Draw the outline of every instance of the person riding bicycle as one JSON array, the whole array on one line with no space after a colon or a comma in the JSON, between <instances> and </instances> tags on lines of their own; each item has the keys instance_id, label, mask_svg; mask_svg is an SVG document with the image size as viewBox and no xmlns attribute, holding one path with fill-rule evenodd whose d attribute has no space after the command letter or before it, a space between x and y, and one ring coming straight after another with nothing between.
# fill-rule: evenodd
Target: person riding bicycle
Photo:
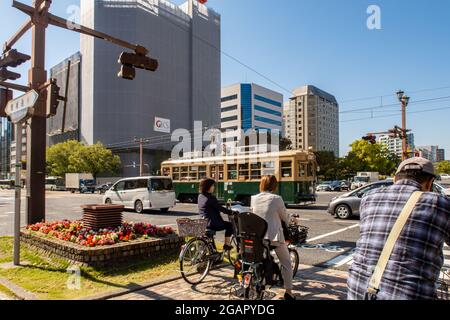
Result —
<instances>
[{"instance_id":1,"label":"person riding bicycle","mask_svg":"<svg viewBox=\"0 0 450 320\"><path fill-rule=\"evenodd\" d=\"M293 275L290 256L283 231L282 223L289 224L289 219L283 199L274 193L278 187L278 182L275 176L269 176L271 175L263 177L260 183L260 194L251 197L251 206L252 212L265 220L268 224L266 239L270 240L271 246L275 247L275 251L281 264L281 271L284 282L285 291L284 300L296 300L292 293L293 283Z\"/></svg>"},{"instance_id":2,"label":"person riding bicycle","mask_svg":"<svg viewBox=\"0 0 450 320\"><path fill-rule=\"evenodd\" d=\"M217 199L213 194L215 189L215 180L208 178L204 178L200 183L200 193L198 197L198 206L199 212L201 216L208 220L207 229L215 231L221 231L225 230L225 243L223 247L223 251L228 251L232 249L231 242L231 237L233 234L233 228L231 223L223 220L220 212L230 215L232 214L232 211L220 205Z\"/></svg>"}]
</instances>

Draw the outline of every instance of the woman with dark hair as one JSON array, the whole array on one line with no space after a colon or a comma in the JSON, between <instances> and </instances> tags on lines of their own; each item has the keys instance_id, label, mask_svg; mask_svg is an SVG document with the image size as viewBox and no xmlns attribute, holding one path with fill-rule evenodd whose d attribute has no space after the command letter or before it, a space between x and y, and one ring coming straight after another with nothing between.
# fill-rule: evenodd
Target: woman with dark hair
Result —
<instances>
[{"instance_id":1,"label":"woman with dark hair","mask_svg":"<svg viewBox=\"0 0 450 320\"><path fill-rule=\"evenodd\" d=\"M233 233L232 223L224 221L221 215L221 212L227 214L232 214L232 211L220 205L217 199L213 194L215 189L215 180L208 178L201 180L200 187L200 193L198 199L198 204L199 212L204 218L208 220L207 228L211 230L217 231L221 231L225 230L225 243L223 248L225 252L232 249L231 242L231 237Z\"/></svg>"},{"instance_id":2,"label":"woman with dark hair","mask_svg":"<svg viewBox=\"0 0 450 320\"><path fill-rule=\"evenodd\" d=\"M289 225L289 219L283 199L278 195L275 194L278 187L278 182L275 176L270 175L262 177L260 184L260 194L251 197L251 204L252 212L265 220L268 224L266 239L270 240L271 246L275 246L275 251L281 264L281 272L283 277L285 289L286 291L284 297L285 300L296 300L292 293L293 285L293 274L290 255L288 249L284 236L282 224Z\"/></svg>"}]
</instances>

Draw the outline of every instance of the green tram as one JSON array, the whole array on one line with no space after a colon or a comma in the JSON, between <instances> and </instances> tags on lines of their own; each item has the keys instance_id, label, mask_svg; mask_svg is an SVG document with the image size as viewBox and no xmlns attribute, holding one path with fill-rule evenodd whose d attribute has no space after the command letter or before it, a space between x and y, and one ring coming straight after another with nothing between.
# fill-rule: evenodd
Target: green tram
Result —
<instances>
[{"instance_id":1,"label":"green tram","mask_svg":"<svg viewBox=\"0 0 450 320\"><path fill-rule=\"evenodd\" d=\"M312 203L316 201L315 189L317 166L315 156L312 152L296 151L281 151L283 152L250 155L252 154L192 159L169 160L161 163L161 171L163 175L172 177L177 199L183 203L196 203L198 194L200 180L206 177L211 177L217 181L215 195L221 202L236 201L249 205L251 196L259 193L259 183L262 175L275 175L279 182L278 194L282 196L287 205Z\"/></svg>"}]
</instances>

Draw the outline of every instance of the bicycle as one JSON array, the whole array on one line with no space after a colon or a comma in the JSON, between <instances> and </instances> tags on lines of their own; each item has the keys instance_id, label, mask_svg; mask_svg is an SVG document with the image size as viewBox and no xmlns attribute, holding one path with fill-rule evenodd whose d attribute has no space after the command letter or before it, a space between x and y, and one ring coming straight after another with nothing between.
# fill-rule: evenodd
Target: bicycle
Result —
<instances>
[{"instance_id":1,"label":"bicycle","mask_svg":"<svg viewBox=\"0 0 450 320\"><path fill-rule=\"evenodd\" d=\"M216 235L216 231L206 229L207 221L203 219L194 220L190 219L177 219L179 234L182 237L193 237L183 246L179 256L180 268L180 272L184 280L189 284L196 285L202 282L208 274L214 264L222 262L226 254L229 261L232 259L232 254L231 250L225 251L219 251L216 246L214 236Z\"/></svg>"},{"instance_id":2,"label":"bicycle","mask_svg":"<svg viewBox=\"0 0 450 320\"><path fill-rule=\"evenodd\" d=\"M238 273L237 277L239 282L239 286L236 290L236 296L242 297L246 300L262 300L264 296L266 285L282 287L284 283L279 262L275 261L274 247L270 245L270 241L263 239L265 231L261 230L261 232L249 233L244 232L239 234L240 239L243 245L243 251L238 260L234 271ZM287 229L293 237L292 242L287 246L291 257L293 277L297 275L299 264L299 256L296 247L299 243L305 243L307 236L308 228L296 225L292 225ZM261 219L253 215L252 219L256 220ZM232 294L233 287L230 292L230 297ZM264 220L258 222L264 224ZM239 295L238 291L243 291Z\"/></svg>"},{"instance_id":3,"label":"bicycle","mask_svg":"<svg viewBox=\"0 0 450 320\"><path fill-rule=\"evenodd\" d=\"M438 299L441 300L450 300L449 284L450 276L450 269L444 267L441 271L441 275L442 275L438 281L437 282L437 289Z\"/></svg>"}]
</instances>

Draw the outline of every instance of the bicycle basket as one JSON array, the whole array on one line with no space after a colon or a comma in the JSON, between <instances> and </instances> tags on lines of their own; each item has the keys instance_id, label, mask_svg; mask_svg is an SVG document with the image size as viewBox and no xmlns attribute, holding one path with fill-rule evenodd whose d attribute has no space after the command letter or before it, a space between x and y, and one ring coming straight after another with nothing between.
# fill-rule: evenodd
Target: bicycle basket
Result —
<instances>
[{"instance_id":1,"label":"bicycle basket","mask_svg":"<svg viewBox=\"0 0 450 320\"><path fill-rule=\"evenodd\" d=\"M300 245L305 243L308 235L309 228L305 226L294 225L290 225L289 227L288 225L288 235L289 235L288 239L292 244L296 245Z\"/></svg>"},{"instance_id":2,"label":"bicycle basket","mask_svg":"<svg viewBox=\"0 0 450 320\"><path fill-rule=\"evenodd\" d=\"M205 219L194 219L182 218L176 220L178 228L178 233L180 237L200 237L204 235L206 231L208 221Z\"/></svg>"}]
</instances>

